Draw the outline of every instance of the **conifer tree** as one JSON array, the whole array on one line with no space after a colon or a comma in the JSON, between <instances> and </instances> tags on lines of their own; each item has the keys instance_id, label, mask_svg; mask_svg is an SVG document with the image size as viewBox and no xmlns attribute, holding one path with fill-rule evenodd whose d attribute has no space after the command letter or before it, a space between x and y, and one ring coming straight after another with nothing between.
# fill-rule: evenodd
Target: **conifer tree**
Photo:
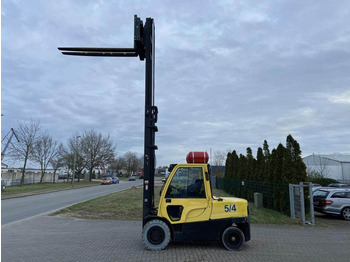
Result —
<instances>
[{"instance_id":1,"label":"conifer tree","mask_svg":"<svg viewBox=\"0 0 350 262\"><path fill-rule=\"evenodd\" d=\"M247 175L246 164L247 160L246 162L246 157L244 155L240 154L239 156L238 167L238 174L237 178L238 178L242 180L243 180L247 179Z\"/></svg>"},{"instance_id":2,"label":"conifer tree","mask_svg":"<svg viewBox=\"0 0 350 262\"><path fill-rule=\"evenodd\" d=\"M301 152L299 143L289 134L286 139L286 147L290 154L291 159L293 167L293 175L290 182L293 183L298 183L302 181L306 181L306 167L301 157Z\"/></svg>"},{"instance_id":3,"label":"conifer tree","mask_svg":"<svg viewBox=\"0 0 350 262\"><path fill-rule=\"evenodd\" d=\"M268 159L270 155L269 147L267 142L268 141L264 140L263 147L263 153L266 159Z\"/></svg>"},{"instance_id":4,"label":"conifer tree","mask_svg":"<svg viewBox=\"0 0 350 262\"><path fill-rule=\"evenodd\" d=\"M262 148L260 146L257 151L256 166L254 173L255 173L255 178L254 180L260 181L264 181L265 167L265 159Z\"/></svg>"},{"instance_id":5,"label":"conifer tree","mask_svg":"<svg viewBox=\"0 0 350 262\"><path fill-rule=\"evenodd\" d=\"M284 151L286 150L284 146L281 144L279 144L275 152L276 156L275 157L276 162L274 168L274 182L282 182L283 178L283 168L285 157L286 152Z\"/></svg>"},{"instance_id":6,"label":"conifer tree","mask_svg":"<svg viewBox=\"0 0 350 262\"><path fill-rule=\"evenodd\" d=\"M232 161L233 169L233 173L232 177L237 179L239 177L238 175L239 163L239 159L237 154L235 150L232 153Z\"/></svg>"},{"instance_id":7,"label":"conifer tree","mask_svg":"<svg viewBox=\"0 0 350 262\"><path fill-rule=\"evenodd\" d=\"M224 177L227 178L231 177L230 171L231 169L232 164L232 160L231 153L228 153L227 156L225 166L225 173Z\"/></svg>"},{"instance_id":8,"label":"conifer tree","mask_svg":"<svg viewBox=\"0 0 350 262\"><path fill-rule=\"evenodd\" d=\"M255 175L254 174L255 164L255 160L252 153L252 150L249 146L246 150L247 152L247 156L246 173L246 178L249 180L254 180Z\"/></svg>"}]
</instances>

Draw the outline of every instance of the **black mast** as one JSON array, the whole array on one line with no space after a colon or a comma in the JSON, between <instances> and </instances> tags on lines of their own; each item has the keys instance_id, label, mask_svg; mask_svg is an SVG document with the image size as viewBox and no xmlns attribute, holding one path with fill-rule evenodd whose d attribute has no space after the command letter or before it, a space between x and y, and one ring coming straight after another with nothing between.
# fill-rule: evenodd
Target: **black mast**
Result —
<instances>
[{"instance_id":1,"label":"black mast","mask_svg":"<svg viewBox=\"0 0 350 262\"><path fill-rule=\"evenodd\" d=\"M157 147L155 144L155 134L158 130L156 125L157 121L158 109L154 104L155 84L155 29L154 20L151 18L147 18L144 26L143 21L135 15L134 18L134 48L102 48L80 47L60 47L57 49L61 50L63 55L86 56L124 57L135 57L139 56L140 60L145 60L145 122L144 145L144 178L143 217L143 226L147 216L156 215L154 205L154 187L155 161L155 151Z\"/></svg>"}]
</instances>

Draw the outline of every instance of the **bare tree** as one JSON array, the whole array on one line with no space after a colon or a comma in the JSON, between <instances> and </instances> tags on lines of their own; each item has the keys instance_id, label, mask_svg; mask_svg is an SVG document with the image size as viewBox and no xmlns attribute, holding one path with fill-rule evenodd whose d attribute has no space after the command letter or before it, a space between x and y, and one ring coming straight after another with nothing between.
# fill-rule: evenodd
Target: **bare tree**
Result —
<instances>
[{"instance_id":1,"label":"bare tree","mask_svg":"<svg viewBox=\"0 0 350 262\"><path fill-rule=\"evenodd\" d=\"M312 166L307 168L307 172L309 176L313 176L317 175L324 178L328 177L329 173L330 172L328 167L329 165L329 159L320 155L313 155L312 160Z\"/></svg>"},{"instance_id":2,"label":"bare tree","mask_svg":"<svg viewBox=\"0 0 350 262\"><path fill-rule=\"evenodd\" d=\"M40 164L41 171L41 175L40 182L41 184L43 181L43 179L47 169L50 164L51 161L56 157L58 153L57 148L58 150L57 142L53 140L51 136L47 134L44 134L35 142L33 150L32 158L36 163Z\"/></svg>"},{"instance_id":3,"label":"bare tree","mask_svg":"<svg viewBox=\"0 0 350 262\"><path fill-rule=\"evenodd\" d=\"M137 171L139 171L143 170L144 166L144 156L143 155L139 157L137 161L138 164Z\"/></svg>"},{"instance_id":4,"label":"bare tree","mask_svg":"<svg viewBox=\"0 0 350 262\"><path fill-rule=\"evenodd\" d=\"M138 157L136 153L132 152L129 151L122 156L116 157L114 161L110 164L110 169L114 169L118 171L122 169L126 169L128 173L129 174L134 173L142 169L143 167L143 160L144 162L143 156L139 157Z\"/></svg>"},{"instance_id":5,"label":"bare tree","mask_svg":"<svg viewBox=\"0 0 350 262\"><path fill-rule=\"evenodd\" d=\"M116 170L118 173L118 171L127 167L127 164L124 158L125 157L120 156L116 157L112 163L111 162L110 169Z\"/></svg>"},{"instance_id":6,"label":"bare tree","mask_svg":"<svg viewBox=\"0 0 350 262\"><path fill-rule=\"evenodd\" d=\"M55 182L55 178L57 170L65 165L64 163L63 152L63 145L61 142L58 147L58 154L57 152L56 156L51 159L50 163L54 171L53 182L54 184Z\"/></svg>"},{"instance_id":7,"label":"bare tree","mask_svg":"<svg viewBox=\"0 0 350 262\"><path fill-rule=\"evenodd\" d=\"M103 137L101 133L98 133L92 130L90 131L86 131L83 136L81 140L81 152L87 167L89 170L89 179L91 182L93 168L100 166L104 166L107 164L112 163L114 159L114 155L115 147L109 135L107 137Z\"/></svg>"},{"instance_id":8,"label":"bare tree","mask_svg":"<svg viewBox=\"0 0 350 262\"><path fill-rule=\"evenodd\" d=\"M19 161L23 161L22 175L21 177L20 186L23 186L25 173L26 168L28 160L32 157L34 148L35 145L40 136L39 132L40 130L40 125L39 121L32 120L28 122L23 122L19 123L16 129L17 134L19 139L18 143L11 144L11 151L10 153L13 158Z\"/></svg>"},{"instance_id":9,"label":"bare tree","mask_svg":"<svg viewBox=\"0 0 350 262\"><path fill-rule=\"evenodd\" d=\"M124 154L124 158L126 163L126 168L129 175L132 173L133 173L137 172L140 168L141 163L143 164L143 157L142 159L142 163L140 159L141 158L138 158L136 153L132 152L128 151L130 152L128 152Z\"/></svg>"},{"instance_id":10,"label":"bare tree","mask_svg":"<svg viewBox=\"0 0 350 262\"><path fill-rule=\"evenodd\" d=\"M213 166L224 166L225 164L226 159L227 155L227 152L221 151L215 151L214 153L213 162Z\"/></svg>"},{"instance_id":11,"label":"bare tree","mask_svg":"<svg viewBox=\"0 0 350 262\"><path fill-rule=\"evenodd\" d=\"M72 172L74 176L74 178L77 173L78 181L79 183L83 170L87 167L87 163L82 153L82 143L83 143L81 139L78 139L79 136L77 134L73 134L67 141L67 143L66 147L62 146L61 150L61 154L63 161L64 165L66 165ZM74 158L76 158L75 161L75 170L73 170L74 168Z\"/></svg>"}]
</instances>

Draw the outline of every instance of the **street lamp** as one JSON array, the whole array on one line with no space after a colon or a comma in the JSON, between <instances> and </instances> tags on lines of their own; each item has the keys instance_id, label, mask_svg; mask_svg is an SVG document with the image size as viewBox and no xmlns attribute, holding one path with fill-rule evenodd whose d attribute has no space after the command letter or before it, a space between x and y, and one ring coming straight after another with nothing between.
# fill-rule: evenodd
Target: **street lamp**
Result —
<instances>
[{"instance_id":1,"label":"street lamp","mask_svg":"<svg viewBox=\"0 0 350 262\"><path fill-rule=\"evenodd\" d=\"M80 136L76 136L75 138L75 142L74 157L73 171L72 178L72 188L74 187L74 183L75 171L76 162L77 152L77 144L78 138L82 137Z\"/></svg>"}]
</instances>

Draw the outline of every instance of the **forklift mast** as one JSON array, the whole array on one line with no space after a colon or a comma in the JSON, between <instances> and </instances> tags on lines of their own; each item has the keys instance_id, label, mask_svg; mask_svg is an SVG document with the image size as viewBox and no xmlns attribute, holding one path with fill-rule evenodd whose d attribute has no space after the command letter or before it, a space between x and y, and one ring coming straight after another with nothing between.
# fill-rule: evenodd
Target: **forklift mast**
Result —
<instances>
[{"instance_id":1,"label":"forklift mast","mask_svg":"<svg viewBox=\"0 0 350 262\"><path fill-rule=\"evenodd\" d=\"M144 172L143 195L143 227L145 224L145 220L148 216L157 215L154 206L154 189L155 159L155 150L157 150L157 146L155 144L155 134L158 130L156 125L157 121L158 110L154 103L155 103L154 95L155 93L155 29L154 20L151 18L147 18L144 26L142 21L136 14L134 17L134 48L101 48L79 47L60 47L57 49L61 50L63 55L86 56L122 57L139 57L141 61L145 60L145 118L144 141Z\"/></svg>"}]
</instances>

